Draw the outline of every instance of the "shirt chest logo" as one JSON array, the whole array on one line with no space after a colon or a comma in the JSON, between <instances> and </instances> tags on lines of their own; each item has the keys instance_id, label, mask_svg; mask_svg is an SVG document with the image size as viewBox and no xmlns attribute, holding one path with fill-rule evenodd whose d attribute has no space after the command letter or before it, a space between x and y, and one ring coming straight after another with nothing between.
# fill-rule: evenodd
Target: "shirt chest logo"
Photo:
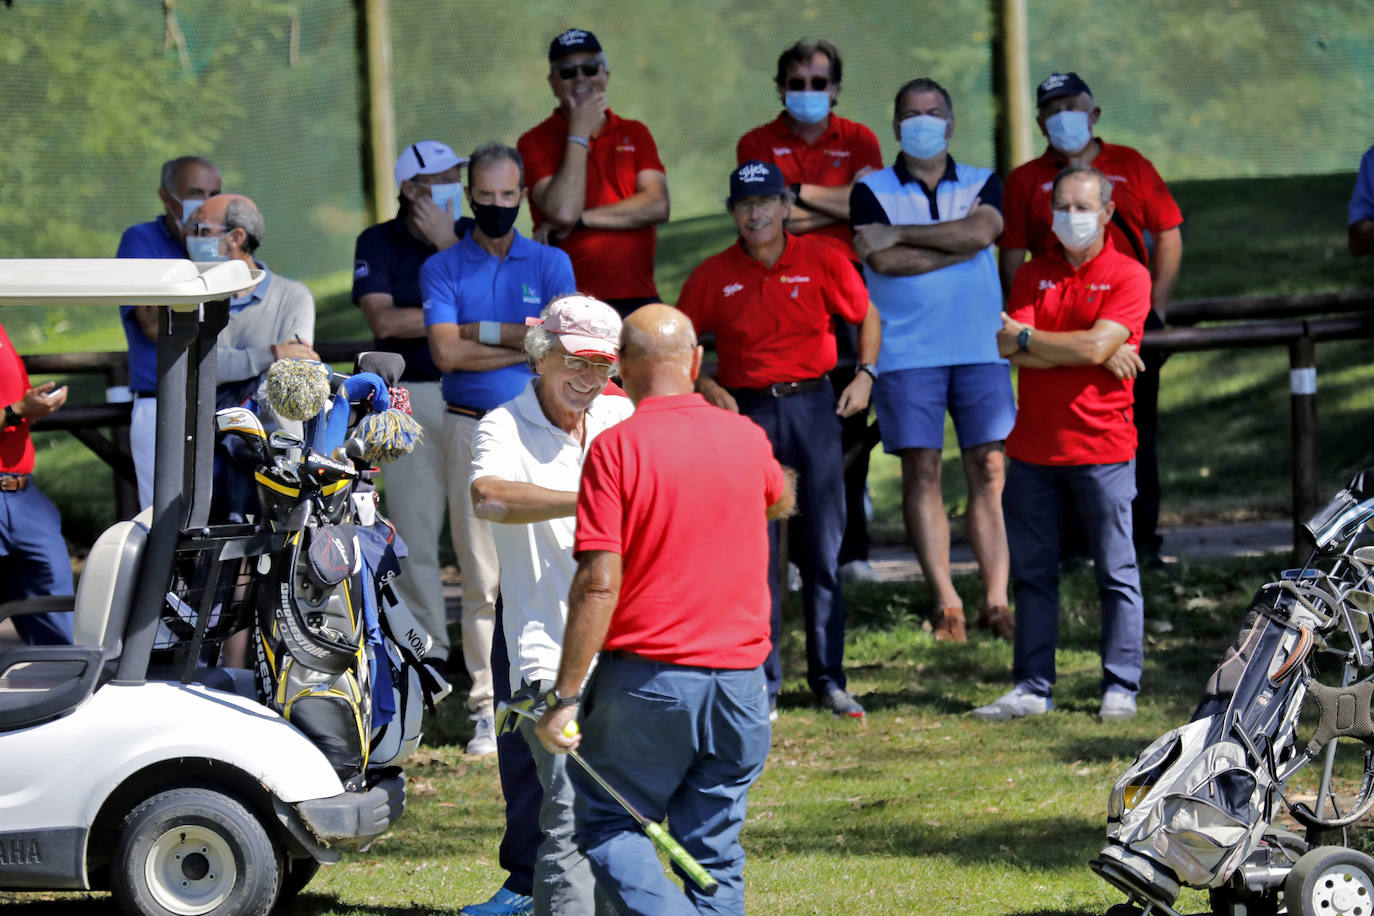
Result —
<instances>
[{"instance_id":1,"label":"shirt chest logo","mask_svg":"<svg viewBox=\"0 0 1374 916\"><path fill-rule=\"evenodd\" d=\"M536 290L532 289L528 284L522 284L522 288L521 293L523 302L529 304L541 304L542 301Z\"/></svg>"},{"instance_id":2,"label":"shirt chest logo","mask_svg":"<svg viewBox=\"0 0 1374 916\"><path fill-rule=\"evenodd\" d=\"M636 152L636 147L629 137L624 137L620 144L616 146L615 151L619 153L624 152Z\"/></svg>"},{"instance_id":3,"label":"shirt chest logo","mask_svg":"<svg viewBox=\"0 0 1374 916\"><path fill-rule=\"evenodd\" d=\"M771 150L775 156L783 156L790 155L792 151L789 147L775 147Z\"/></svg>"},{"instance_id":4,"label":"shirt chest logo","mask_svg":"<svg viewBox=\"0 0 1374 916\"><path fill-rule=\"evenodd\" d=\"M840 149L838 150L825 150L824 154L836 159L841 159L851 157L851 151L846 149Z\"/></svg>"},{"instance_id":5,"label":"shirt chest logo","mask_svg":"<svg viewBox=\"0 0 1374 916\"><path fill-rule=\"evenodd\" d=\"M743 284L737 283L731 283L722 288L722 292L725 297L729 297L744 290Z\"/></svg>"}]
</instances>

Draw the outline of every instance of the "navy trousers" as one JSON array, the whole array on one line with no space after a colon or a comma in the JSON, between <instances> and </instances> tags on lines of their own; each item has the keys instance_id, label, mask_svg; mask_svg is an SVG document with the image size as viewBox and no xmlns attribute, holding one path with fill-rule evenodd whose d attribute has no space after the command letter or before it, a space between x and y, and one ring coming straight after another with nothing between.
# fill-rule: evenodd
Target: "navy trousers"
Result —
<instances>
[{"instance_id":1,"label":"navy trousers","mask_svg":"<svg viewBox=\"0 0 1374 916\"><path fill-rule=\"evenodd\" d=\"M28 598L74 594L70 560L65 542L62 536L60 514L54 505L31 483L26 489L10 492L0 491L0 603ZM59 612L12 617L17 632L26 643L33 645L71 644L73 631L72 612Z\"/></svg>"}]
</instances>

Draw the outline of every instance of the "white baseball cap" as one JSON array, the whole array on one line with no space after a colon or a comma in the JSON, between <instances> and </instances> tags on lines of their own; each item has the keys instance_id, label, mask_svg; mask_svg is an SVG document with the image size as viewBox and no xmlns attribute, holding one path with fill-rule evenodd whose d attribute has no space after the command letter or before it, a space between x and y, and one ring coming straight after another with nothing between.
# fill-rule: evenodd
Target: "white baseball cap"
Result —
<instances>
[{"instance_id":1,"label":"white baseball cap","mask_svg":"<svg viewBox=\"0 0 1374 916\"><path fill-rule=\"evenodd\" d=\"M407 147L399 156L395 166L395 180L398 185L419 175L437 174L467 163L468 157L458 157L450 147L441 142L432 140L422 140Z\"/></svg>"}]
</instances>

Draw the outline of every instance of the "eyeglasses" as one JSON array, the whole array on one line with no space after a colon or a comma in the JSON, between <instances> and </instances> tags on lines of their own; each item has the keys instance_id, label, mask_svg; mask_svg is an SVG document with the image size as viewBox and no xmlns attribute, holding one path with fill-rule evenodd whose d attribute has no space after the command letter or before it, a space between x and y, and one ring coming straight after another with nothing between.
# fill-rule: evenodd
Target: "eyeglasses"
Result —
<instances>
[{"instance_id":1,"label":"eyeglasses","mask_svg":"<svg viewBox=\"0 0 1374 916\"><path fill-rule=\"evenodd\" d=\"M558 72L559 77L565 81L574 79L580 70L582 76L589 78L596 76L601 71L601 63L597 60L588 60L580 63L562 66Z\"/></svg>"},{"instance_id":2,"label":"eyeglasses","mask_svg":"<svg viewBox=\"0 0 1374 916\"><path fill-rule=\"evenodd\" d=\"M593 370L600 379L609 379L616 373L616 365L612 363L604 363L596 362L580 357L566 354L562 356L564 365L569 369L581 373L589 368Z\"/></svg>"},{"instance_id":3,"label":"eyeglasses","mask_svg":"<svg viewBox=\"0 0 1374 916\"><path fill-rule=\"evenodd\" d=\"M822 76L812 76L810 79L810 89L814 91L825 91L830 86L830 78ZM788 90L793 91L803 91L807 89L807 82L804 78L798 77L792 77L787 80L786 85Z\"/></svg>"}]
</instances>

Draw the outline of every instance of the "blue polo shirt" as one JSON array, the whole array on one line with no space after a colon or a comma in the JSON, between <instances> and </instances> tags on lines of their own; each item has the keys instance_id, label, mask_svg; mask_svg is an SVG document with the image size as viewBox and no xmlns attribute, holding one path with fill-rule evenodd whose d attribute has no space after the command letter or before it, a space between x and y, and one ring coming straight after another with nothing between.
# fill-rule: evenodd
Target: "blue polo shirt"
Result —
<instances>
[{"instance_id":1,"label":"blue polo shirt","mask_svg":"<svg viewBox=\"0 0 1374 916\"><path fill-rule=\"evenodd\" d=\"M117 258L166 259L187 259L184 244L170 233L161 216L152 221L132 226L123 232L116 254ZM129 388L136 394L156 394L156 344L145 336L134 315L134 307L124 305L121 309L121 318L127 342L130 379Z\"/></svg>"},{"instance_id":2,"label":"blue polo shirt","mask_svg":"<svg viewBox=\"0 0 1374 916\"><path fill-rule=\"evenodd\" d=\"M365 229L356 240L352 300L356 306L365 295L379 293L390 295L395 308L421 308L423 299L420 283L420 270L425 261L437 252L435 247L408 230L401 216ZM439 380L441 375L434 363L425 336L414 338L374 338L375 349L400 354L407 363L401 381L427 382ZM454 223L455 235L460 239L470 232L474 222L470 217L462 217Z\"/></svg>"},{"instance_id":3,"label":"blue polo shirt","mask_svg":"<svg viewBox=\"0 0 1374 916\"><path fill-rule=\"evenodd\" d=\"M520 324L528 317L537 317L544 305L556 296L577 291L570 259L562 250L533 242L515 231L512 246L504 260L489 254L476 243L472 234L426 260L420 272L425 326L444 323L461 324L485 320ZM441 387L445 403L489 411L519 394L532 374L526 363L520 363L503 368L478 372L458 370L443 373Z\"/></svg>"},{"instance_id":4,"label":"blue polo shirt","mask_svg":"<svg viewBox=\"0 0 1374 916\"><path fill-rule=\"evenodd\" d=\"M1356 182L1349 205L1348 225L1365 220L1374 219L1374 146L1363 155L1357 175Z\"/></svg>"},{"instance_id":5,"label":"blue polo shirt","mask_svg":"<svg viewBox=\"0 0 1374 916\"><path fill-rule=\"evenodd\" d=\"M1001 326L1002 297L994 249L991 245L968 260L915 276L889 276L877 273L865 263L863 272L871 298L882 318L882 341L878 363L880 372L919 368L1000 362L995 337ZM933 192L907 170L900 155L894 165L859 179L850 194L851 224L926 225L965 218L976 199L1001 211L1002 182L991 170L958 163L948 156L946 169Z\"/></svg>"}]
</instances>

